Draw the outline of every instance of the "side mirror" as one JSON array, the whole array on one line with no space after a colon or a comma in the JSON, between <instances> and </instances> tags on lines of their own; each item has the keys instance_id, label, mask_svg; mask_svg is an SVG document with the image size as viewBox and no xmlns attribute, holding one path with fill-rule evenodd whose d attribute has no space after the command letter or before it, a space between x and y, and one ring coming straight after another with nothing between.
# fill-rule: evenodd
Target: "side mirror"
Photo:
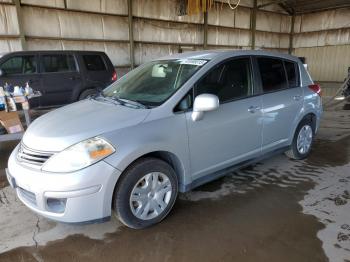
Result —
<instances>
[{"instance_id":1,"label":"side mirror","mask_svg":"<svg viewBox=\"0 0 350 262\"><path fill-rule=\"evenodd\" d=\"M213 111L219 108L219 99L216 95L210 94L201 94L196 97L194 101L192 117L193 122L194 121L198 121L202 119L204 114L204 112Z\"/></svg>"},{"instance_id":2,"label":"side mirror","mask_svg":"<svg viewBox=\"0 0 350 262\"><path fill-rule=\"evenodd\" d=\"M1 69L0 70L0 77L1 77L5 76L5 72Z\"/></svg>"}]
</instances>

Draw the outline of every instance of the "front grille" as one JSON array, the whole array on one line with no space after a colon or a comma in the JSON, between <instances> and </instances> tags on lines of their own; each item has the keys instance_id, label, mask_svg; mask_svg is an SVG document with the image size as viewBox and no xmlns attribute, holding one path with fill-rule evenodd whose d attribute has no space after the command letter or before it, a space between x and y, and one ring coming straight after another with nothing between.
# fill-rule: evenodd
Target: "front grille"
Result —
<instances>
[{"instance_id":1,"label":"front grille","mask_svg":"<svg viewBox=\"0 0 350 262\"><path fill-rule=\"evenodd\" d=\"M21 143L17 154L17 158L19 162L23 163L35 168L41 168L41 167L53 154L54 153L47 152L37 151L30 149L26 147L22 144Z\"/></svg>"},{"instance_id":2,"label":"front grille","mask_svg":"<svg viewBox=\"0 0 350 262\"><path fill-rule=\"evenodd\" d=\"M31 192L19 187L18 189L21 197L25 199L28 202L35 206L37 205L36 197L34 193Z\"/></svg>"}]
</instances>

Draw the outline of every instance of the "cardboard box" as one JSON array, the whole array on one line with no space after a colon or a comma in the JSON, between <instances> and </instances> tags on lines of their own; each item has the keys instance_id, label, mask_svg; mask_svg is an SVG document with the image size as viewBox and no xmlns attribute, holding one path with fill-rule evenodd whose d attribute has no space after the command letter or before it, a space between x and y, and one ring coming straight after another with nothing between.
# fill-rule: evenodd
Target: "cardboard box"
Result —
<instances>
[{"instance_id":1,"label":"cardboard box","mask_svg":"<svg viewBox=\"0 0 350 262\"><path fill-rule=\"evenodd\" d=\"M24 129L19 118L18 112L10 112L0 111L0 123L2 124L9 134L17 133L25 131L24 130Z\"/></svg>"}]
</instances>

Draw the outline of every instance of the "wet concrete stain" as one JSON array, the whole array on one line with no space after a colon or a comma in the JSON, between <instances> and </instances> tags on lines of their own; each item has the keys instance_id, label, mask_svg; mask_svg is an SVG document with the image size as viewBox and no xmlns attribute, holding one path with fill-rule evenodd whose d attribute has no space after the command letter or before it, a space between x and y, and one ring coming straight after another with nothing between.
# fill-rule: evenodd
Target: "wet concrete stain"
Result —
<instances>
[{"instance_id":1,"label":"wet concrete stain","mask_svg":"<svg viewBox=\"0 0 350 262\"><path fill-rule=\"evenodd\" d=\"M332 141L320 140L318 139L314 142L311 155L307 158L306 163L312 166L316 166L331 167L337 166L344 165L350 162L350 141L349 137L346 137L334 142Z\"/></svg>"},{"instance_id":2,"label":"wet concrete stain","mask_svg":"<svg viewBox=\"0 0 350 262\"><path fill-rule=\"evenodd\" d=\"M145 230L134 231L123 227L118 233L107 235L104 241L93 240L79 235L71 236L62 241L53 242L44 247L20 248L0 255L0 261L16 261L20 259L27 261L34 261L39 257L41 261L93 261L97 259L104 261L245 261L327 261L321 246L321 241L315 238L316 233L324 226L310 216L306 216L301 213L301 207L297 204L307 189L311 187L311 183L305 183L297 189L293 188L286 190L277 186L269 185L243 195L234 195L222 198L218 201L204 201L194 202L179 200L169 217L159 225Z\"/></svg>"}]
</instances>

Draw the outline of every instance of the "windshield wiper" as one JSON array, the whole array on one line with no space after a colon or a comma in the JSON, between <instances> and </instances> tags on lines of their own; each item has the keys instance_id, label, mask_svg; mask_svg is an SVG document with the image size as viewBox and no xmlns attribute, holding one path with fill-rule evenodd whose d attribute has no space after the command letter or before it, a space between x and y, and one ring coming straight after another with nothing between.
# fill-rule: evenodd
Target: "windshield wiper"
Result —
<instances>
[{"instance_id":1,"label":"windshield wiper","mask_svg":"<svg viewBox=\"0 0 350 262\"><path fill-rule=\"evenodd\" d=\"M137 106L137 107L146 109L149 108L149 107L140 102L136 100L131 100L123 98L115 97L113 97L113 99L124 105L127 104L134 105L132 106Z\"/></svg>"},{"instance_id":2,"label":"windshield wiper","mask_svg":"<svg viewBox=\"0 0 350 262\"><path fill-rule=\"evenodd\" d=\"M121 101L117 101L114 99L113 99L110 97L105 96L101 90L100 92L99 92L95 95L90 97L89 99L91 99L99 101L99 100L102 101L111 103L115 105L123 105L125 104Z\"/></svg>"},{"instance_id":3,"label":"windshield wiper","mask_svg":"<svg viewBox=\"0 0 350 262\"><path fill-rule=\"evenodd\" d=\"M105 96L102 91L99 91L97 94L89 98L92 99L96 100L100 99L104 101L110 102L114 102L114 104L116 104L126 106L127 104L138 107L139 108L143 108L145 109L150 108L137 100L131 100L114 96ZM118 103L115 103L116 102Z\"/></svg>"}]
</instances>

